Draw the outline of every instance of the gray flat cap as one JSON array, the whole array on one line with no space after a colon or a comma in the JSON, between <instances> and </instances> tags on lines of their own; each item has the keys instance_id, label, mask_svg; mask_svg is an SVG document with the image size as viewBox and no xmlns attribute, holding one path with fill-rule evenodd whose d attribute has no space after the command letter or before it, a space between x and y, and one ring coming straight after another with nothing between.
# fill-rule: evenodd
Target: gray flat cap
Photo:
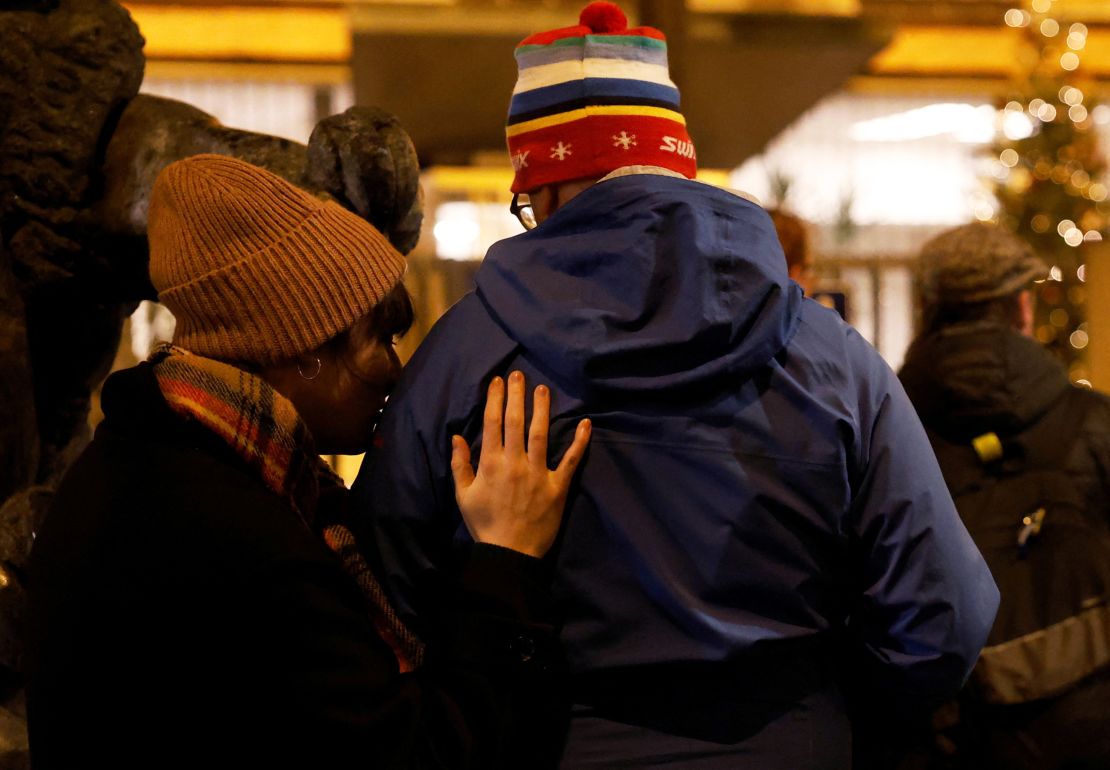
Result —
<instances>
[{"instance_id":1,"label":"gray flat cap","mask_svg":"<svg viewBox=\"0 0 1110 770\"><path fill-rule=\"evenodd\" d=\"M917 265L918 286L923 300L928 304L970 304L1006 296L1025 288L1033 281L1044 277L1049 270L1027 243L1000 226L983 223L973 223L949 230L935 237L923 246Z\"/></svg>"}]
</instances>

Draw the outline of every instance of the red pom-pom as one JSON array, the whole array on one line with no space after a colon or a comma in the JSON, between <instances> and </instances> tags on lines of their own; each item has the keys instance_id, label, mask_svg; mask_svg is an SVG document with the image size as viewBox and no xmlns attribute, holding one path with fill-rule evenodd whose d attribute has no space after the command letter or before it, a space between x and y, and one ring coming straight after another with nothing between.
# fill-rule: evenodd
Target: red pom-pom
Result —
<instances>
[{"instance_id":1,"label":"red pom-pom","mask_svg":"<svg viewBox=\"0 0 1110 770\"><path fill-rule=\"evenodd\" d=\"M582 10L579 20L580 25L588 27L593 33L613 33L627 30L627 19L623 11L615 4L611 2L600 1L591 3Z\"/></svg>"}]
</instances>

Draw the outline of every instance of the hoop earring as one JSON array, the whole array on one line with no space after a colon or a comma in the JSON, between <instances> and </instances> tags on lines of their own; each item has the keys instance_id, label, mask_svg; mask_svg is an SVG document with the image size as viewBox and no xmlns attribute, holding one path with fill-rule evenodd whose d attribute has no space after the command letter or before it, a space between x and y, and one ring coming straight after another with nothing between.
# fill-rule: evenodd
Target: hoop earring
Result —
<instances>
[{"instance_id":1,"label":"hoop earring","mask_svg":"<svg viewBox=\"0 0 1110 770\"><path fill-rule=\"evenodd\" d=\"M311 374L307 374L302 368L300 360L297 363L297 370L301 377L306 380L313 380L320 374L322 367L322 363L320 357L314 357L315 367Z\"/></svg>"}]
</instances>

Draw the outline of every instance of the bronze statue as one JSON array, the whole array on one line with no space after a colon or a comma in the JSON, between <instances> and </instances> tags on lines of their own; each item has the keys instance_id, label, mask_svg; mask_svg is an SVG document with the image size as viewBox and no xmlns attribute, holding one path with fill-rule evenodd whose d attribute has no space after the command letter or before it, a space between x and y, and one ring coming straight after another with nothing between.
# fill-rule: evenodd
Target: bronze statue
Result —
<instances>
[{"instance_id":1,"label":"bronze statue","mask_svg":"<svg viewBox=\"0 0 1110 770\"><path fill-rule=\"evenodd\" d=\"M417 157L407 134L390 114L374 108L356 107L318 123L306 146L284 139L223 127L210 115L181 102L138 94L144 69L143 39L126 10L111 0L0 0L0 249L0 704L0 767L26 767L26 742L22 734L20 691L23 573L36 525L64 471L86 442L89 396L106 375L117 350L123 321L141 300L157 298L147 275L146 214L150 187L158 172L172 161L198 153L230 154L264 167L317 194L330 196L373 223L403 252L411 251L419 234L422 208Z\"/></svg>"}]
</instances>

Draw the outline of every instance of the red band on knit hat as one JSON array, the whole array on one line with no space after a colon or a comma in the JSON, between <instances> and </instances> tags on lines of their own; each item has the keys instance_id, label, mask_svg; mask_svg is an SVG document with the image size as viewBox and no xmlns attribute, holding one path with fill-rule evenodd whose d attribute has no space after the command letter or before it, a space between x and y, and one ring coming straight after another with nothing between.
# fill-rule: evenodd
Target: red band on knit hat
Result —
<instances>
[{"instance_id":1,"label":"red band on knit hat","mask_svg":"<svg viewBox=\"0 0 1110 770\"><path fill-rule=\"evenodd\" d=\"M603 176L619 167L633 165L660 166L674 170L690 178L695 178L697 168L695 148L684 126L673 121L660 118L597 115L569 123L532 131L509 140L509 147L516 171L511 192L529 192L549 184Z\"/></svg>"}]
</instances>

